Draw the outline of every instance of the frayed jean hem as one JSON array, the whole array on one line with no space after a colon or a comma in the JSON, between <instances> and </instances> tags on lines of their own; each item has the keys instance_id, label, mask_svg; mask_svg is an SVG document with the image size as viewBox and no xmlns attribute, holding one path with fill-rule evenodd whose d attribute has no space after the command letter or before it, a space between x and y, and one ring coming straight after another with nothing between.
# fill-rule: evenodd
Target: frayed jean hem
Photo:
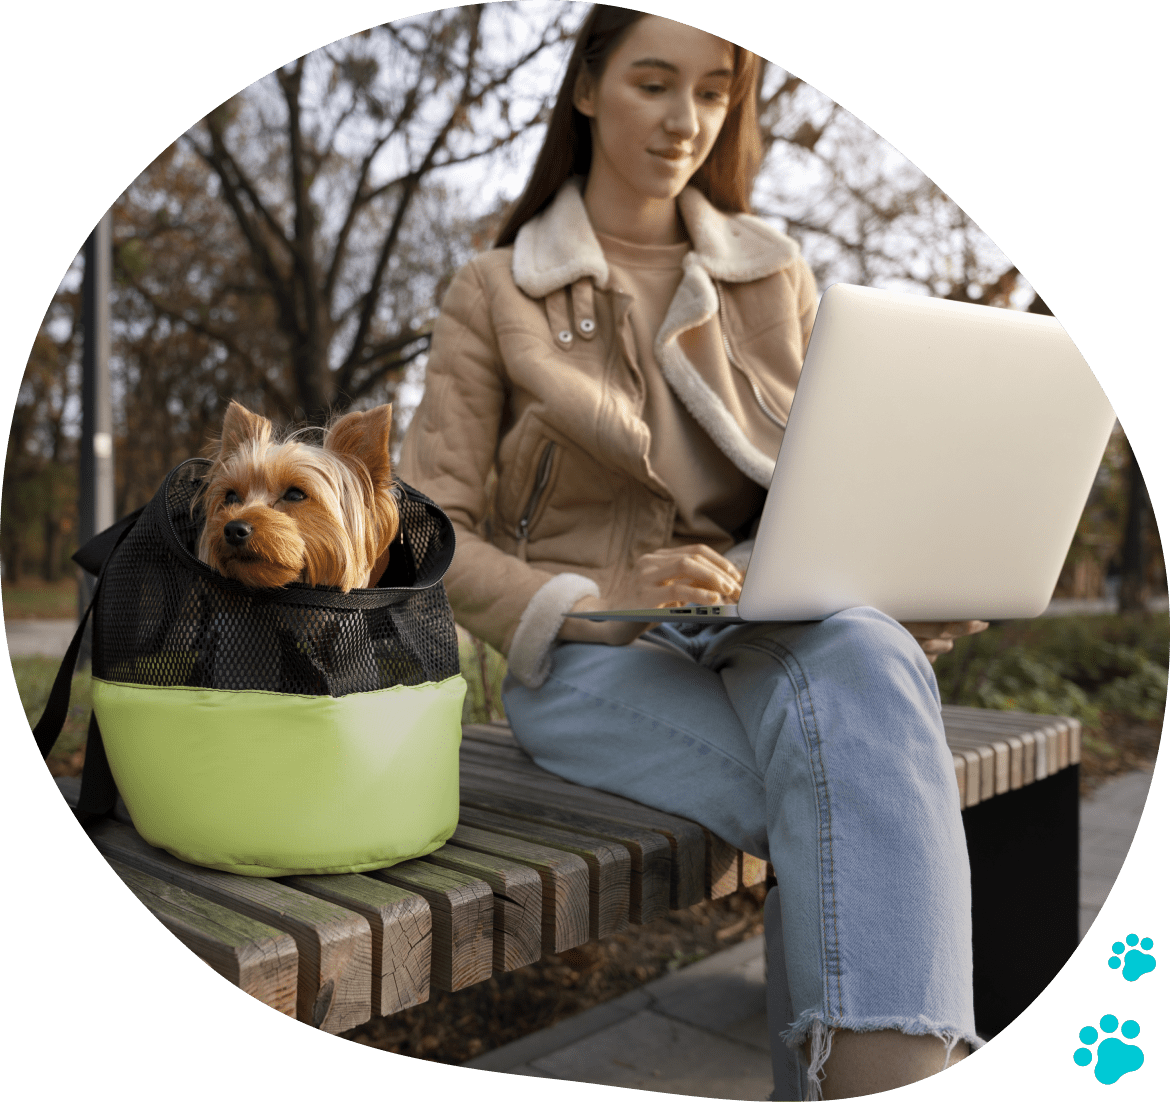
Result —
<instances>
[{"instance_id":1,"label":"frayed jean hem","mask_svg":"<svg viewBox=\"0 0 1170 1102\"><path fill-rule=\"evenodd\" d=\"M986 1042L975 1034L948 1028L922 1019L893 1016L866 1019L830 1018L817 1011L806 1011L786 1030L779 1033L779 1040L797 1055L801 1072L801 1094L805 1102L818 1102L823 1096L821 1090L824 1065L830 1055L834 1032L842 1029L857 1033L895 1030L909 1036L934 1036L946 1045L942 1071L950 1066L953 1049L964 1040L973 1052ZM810 1046L807 1065L802 1050L806 1043Z\"/></svg>"}]
</instances>

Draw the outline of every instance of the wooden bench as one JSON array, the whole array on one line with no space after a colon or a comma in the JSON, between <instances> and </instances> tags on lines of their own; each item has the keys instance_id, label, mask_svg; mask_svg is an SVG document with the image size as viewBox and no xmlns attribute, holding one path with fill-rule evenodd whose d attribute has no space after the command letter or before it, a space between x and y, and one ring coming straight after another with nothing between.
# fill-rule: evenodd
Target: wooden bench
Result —
<instances>
[{"instance_id":1,"label":"wooden bench","mask_svg":"<svg viewBox=\"0 0 1170 1102\"><path fill-rule=\"evenodd\" d=\"M252 879L192 866L148 845L136 834L121 804L118 816L91 828L90 837L120 877L168 929L224 977L284 1014L334 1033L427 1001L432 990L455 991L569 948L766 880L766 863L737 850L690 821L564 781L540 769L517 745L506 725L466 725L461 752L460 825L448 843L426 858L370 874ZM944 715L971 857L974 906L976 1013L979 1031L990 1037L1021 1012L1063 965L1077 944L1079 856L1077 779L1081 728L1071 719L947 706ZM75 800L79 784L72 778L59 781L67 800Z\"/></svg>"}]
</instances>

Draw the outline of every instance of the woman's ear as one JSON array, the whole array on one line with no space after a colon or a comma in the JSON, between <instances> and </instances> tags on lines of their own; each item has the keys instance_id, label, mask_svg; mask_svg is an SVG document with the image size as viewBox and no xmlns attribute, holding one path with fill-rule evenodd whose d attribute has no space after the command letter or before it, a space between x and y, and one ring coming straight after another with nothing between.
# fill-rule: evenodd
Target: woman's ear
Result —
<instances>
[{"instance_id":1,"label":"woman's ear","mask_svg":"<svg viewBox=\"0 0 1170 1102\"><path fill-rule=\"evenodd\" d=\"M575 82L573 96L573 106L583 115L592 119L595 115L594 96L595 83L591 75L583 65Z\"/></svg>"}]
</instances>

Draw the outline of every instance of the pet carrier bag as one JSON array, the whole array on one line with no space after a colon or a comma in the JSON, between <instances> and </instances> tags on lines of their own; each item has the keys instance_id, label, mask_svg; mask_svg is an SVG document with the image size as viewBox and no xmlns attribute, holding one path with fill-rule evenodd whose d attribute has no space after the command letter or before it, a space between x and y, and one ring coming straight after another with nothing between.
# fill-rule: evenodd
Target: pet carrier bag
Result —
<instances>
[{"instance_id":1,"label":"pet carrier bag","mask_svg":"<svg viewBox=\"0 0 1170 1102\"><path fill-rule=\"evenodd\" d=\"M454 623L441 581L454 552L454 532L446 515L422 494L399 482L400 529L378 588L342 591L294 583L280 589L252 589L216 573L193 554L202 525L197 498L210 462L193 458L175 467L149 504L89 542L74 558L98 578L94 596L58 674L48 706L34 733L45 756L61 730L86 618L93 612L93 705L78 814L82 820L110 813L119 792L139 833L148 842L196 864L253 876L366 871L424 855L438 848L455 829L458 816L458 754L463 693Z\"/></svg>"}]
</instances>

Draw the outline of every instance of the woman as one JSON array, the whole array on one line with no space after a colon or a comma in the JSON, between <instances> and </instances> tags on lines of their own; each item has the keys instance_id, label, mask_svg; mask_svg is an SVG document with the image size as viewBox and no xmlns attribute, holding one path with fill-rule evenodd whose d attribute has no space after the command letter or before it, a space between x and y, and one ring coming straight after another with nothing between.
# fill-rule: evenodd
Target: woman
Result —
<instances>
[{"instance_id":1,"label":"woman","mask_svg":"<svg viewBox=\"0 0 1170 1102\"><path fill-rule=\"evenodd\" d=\"M977 1045L972 1010L969 872L951 760L943 739L937 689L928 660L978 624L901 626L873 609L854 609L817 623L679 629L565 618L567 612L735 600L815 313L815 281L792 240L745 212L760 153L755 97L759 59L721 39L662 18L598 5L581 29L533 174L497 244L456 276L435 327L425 395L407 435L399 473L446 508L459 534L447 587L458 621L509 657L504 702L517 738L542 766L561 775L699 821L728 842L772 861L779 880L767 903L770 1017L779 1097L860 1094L890 1088L936 1072Z\"/></svg>"}]
</instances>

